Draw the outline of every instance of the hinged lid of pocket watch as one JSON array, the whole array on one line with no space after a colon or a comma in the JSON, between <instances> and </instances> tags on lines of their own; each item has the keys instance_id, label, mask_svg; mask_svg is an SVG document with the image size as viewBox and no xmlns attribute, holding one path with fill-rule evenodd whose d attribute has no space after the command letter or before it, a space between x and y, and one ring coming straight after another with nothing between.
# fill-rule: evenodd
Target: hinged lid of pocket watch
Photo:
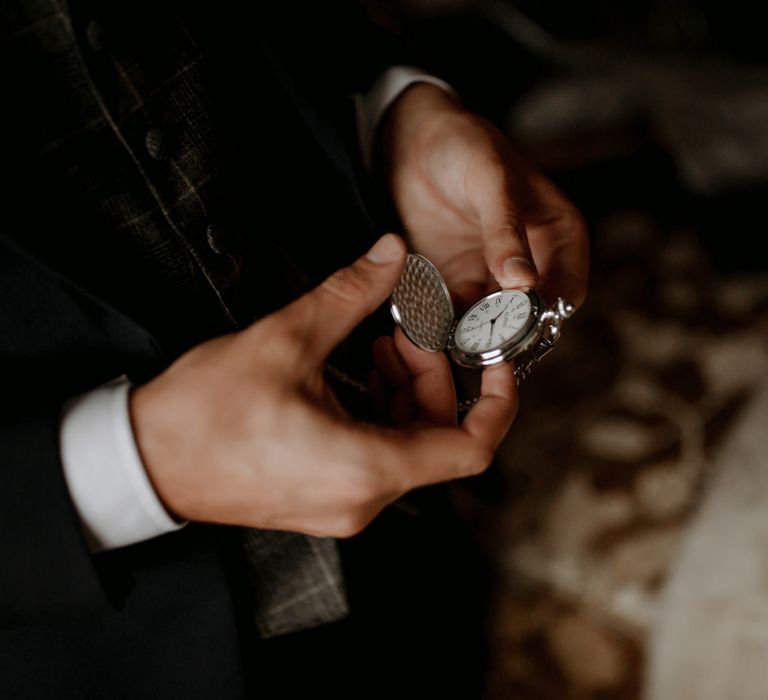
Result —
<instances>
[{"instance_id":1,"label":"hinged lid of pocket watch","mask_svg":"<svg viewBox=\"0 0 768 700\"><path fill-rule=\"evenodd\" d=\"M494 292L480 299L456 322L453 304L447 287L440 273L428 259L420 255L412 254L408 258L403 273L390 299L390 306L393 317L408 338L421 349L433 352L447 350L454 361L465 367L484 367L515 360L517 378L526 376L534 362L538 361L550 350L559 336L562 321L572 315L574 307L560 297L549 309L535 290L522 291L510 289Z\"/></svg>"}]
</instances>

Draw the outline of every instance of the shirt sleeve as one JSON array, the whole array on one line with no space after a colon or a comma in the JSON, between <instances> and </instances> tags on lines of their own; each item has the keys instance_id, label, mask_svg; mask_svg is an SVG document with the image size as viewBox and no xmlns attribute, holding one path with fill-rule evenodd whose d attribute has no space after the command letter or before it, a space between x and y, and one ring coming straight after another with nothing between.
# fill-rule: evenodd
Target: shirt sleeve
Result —
<instances>
[{"instance_id":1,"label":"shirt sleeve","mask_svg":"<svg viewBox=\"0 0 768 700\"><path fill-rule=\"evenodd\" d=\"M129 545L179 529L186 524L171 517L158 498L148 477L135 443L128 410L128 396L131 386L126 377L121 378L76 398L64 407L60 432L60 447L65 479L83 527L91 551L95 552ZM431 83L455 95L453 87L421 69L400 65L384 70L366 92L356 95L358 133L364 161L370 169L373 137L383 114L389 106L407 87L417 82Z\"/></svg>"},{"instance_id":2,"label":"shirt sleeve","mask_svg":"<svg viewBox=\"0 0 768 700\"><path fill-rule=\"evenodd\" d=\"M437 86L456 96L455 90L446 82L418 68L398 64L382 72L367 91L356 95L357 128L363 160L370 172L373 155L372 151L374 135L384 112L405 89L416 82L427 82Z\"/></svg>"},{"instance_id":3,"label":"shirt sleeve","mask_svg":"<svg viewBox=\"0 0 768 700\"><path fill-rule=\"evenodd\" d=\"M122 377L72 400L64 407L60 429L60 451L66 482L92 552L125 546L179 529L186 524L171 517L155 493L140 457L133 434L128 407L128 398L131 385L127 378Z\"/></svg>"}]
</instances>

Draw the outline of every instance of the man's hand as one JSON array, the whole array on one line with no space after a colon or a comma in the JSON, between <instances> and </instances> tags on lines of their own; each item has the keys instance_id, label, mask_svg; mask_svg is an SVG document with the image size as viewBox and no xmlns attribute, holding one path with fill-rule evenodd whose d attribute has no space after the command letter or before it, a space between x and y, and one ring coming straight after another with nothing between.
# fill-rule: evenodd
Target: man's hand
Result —
<instances>
[{"instance_id":1,"label":"man's hand","mask_svg":"<svg viewBox=\"0 0 768 700\"><path fill-rule=\"evenodd\" d=\"M365 316L373 312L391 293L403 268L405 253L403 241L391 234L381 239L368 254L286 307L242 331L217 338L191 349L158 377L132 392L130 408L137 444L154 489L169 510L182 519L215 522L302 532L313 535L345 537L358 533L388 504L415 487L476 474L487 468L517 409L513 369L508 366L483 373L483 398L457 427L455 416L455 397L448 360L442 353L423 353L398 335L377 345L377 363L387 382L407 391L411 416L397 421L400 427L381 427L355 421L345 413L322 378L326 356Z\"/></svg>"},{"instance_id":2,"label":"man's hand","mask_svg":"<svg viewBox=\"0 0 768 700\"><path fill-rule=\"evenodd\" d=\"M528 165L515 153L508 140L495 126L463 108L452 96L432 84L416 83L399 96L384 116L377 140L378 165L382 168L395 206L414 250L427 256L438 267L459 304L465 307L499 286L506 288L536 287L549 302L561 295L578 306L585 299L588 268L588 243L583 219L572 203L547 179Z\"/></svg>"}]
</instances>

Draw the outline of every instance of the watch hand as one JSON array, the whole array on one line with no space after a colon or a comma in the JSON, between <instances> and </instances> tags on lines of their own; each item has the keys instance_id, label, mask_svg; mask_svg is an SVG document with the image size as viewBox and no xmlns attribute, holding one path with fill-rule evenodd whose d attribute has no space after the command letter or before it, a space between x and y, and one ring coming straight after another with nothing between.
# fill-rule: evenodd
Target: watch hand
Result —
<instances>
[{"instance_id":1,"label":"watch hand","mask_svg":"<svg viewBox=\"0 0 768 700\"><path fill-rule=\"evenodd\" d=\"M462 333L466 333L474 331L480 328L490 321L486 321L482 323L481 323L476 326L472 327L463 327L461 330Z\"/></svg>"},{"instance_id":2,"label":"watch hand","mask_svg":"<svg viewBox=\"0 0 768 700\"><path fill-rule=\"evenodd\" d=\"M486 320L479 324L475 326L469 327L464 327L461 329L461 333L466 334L473 332L481 328L485 325L490 323L493 329L493 325L500 316L504 314L512 302L510 300L505 306L494 318Z\"/></svg>"},{"instance_id":3,"label":"watch hand","mask_svg":"<svg viewBox=\"0 0 768 700\"><path fill-rule=\"evenodd\" d=\"M510 305L512 301L509 301L498 315L491 320L492 325L502 314L504 314L507 309Z\"/></svg>"}]
</instances>

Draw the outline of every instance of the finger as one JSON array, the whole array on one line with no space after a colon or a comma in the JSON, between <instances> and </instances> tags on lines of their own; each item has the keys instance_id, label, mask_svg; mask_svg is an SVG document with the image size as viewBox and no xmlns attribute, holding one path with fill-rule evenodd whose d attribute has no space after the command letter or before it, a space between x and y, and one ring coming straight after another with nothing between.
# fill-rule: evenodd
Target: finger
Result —
<instances>
[{"instance_id":1,"label":"finger","mask_svg":"<svg viewBox=\"0 0 768 700\"><path fill-rule=\"evenodd\" d=\"M476 436L462 426L426 426L414 429L388 428L367 423L345 423L344 435L335 440L332 450L342 462L348 461L369 466L373 482L373 489L378 493L390 493L395 497L415 488L431 484L462 478L480 473L491 463L498 439L496 434Z\"/></svg>"},{"instance_id":2,"label":"finger","mask_svg":"<svg viewBox=\"0 0 768 700\"><path fill-rule=\"evenodd\" d=\"M486 278L482 281L466 281L450 287L451 298L457 313L461 314L476 302L480 298L490 293L490 287L499 288L495 280L491 281L486 273Z\"/></svg>"},{"instance_id":3,"label":"finger","mask_svg":"<svg viewBox=\"0 0 768 700\"><path fill-rule=\"evenodd\" d=\"M431 426L408 430L358 424L354 429L359 436L359 445L366 445L364 458L376 465L376 472L381 474L387 485L384 489L392 493L401 494L418 487L465 477L478 473L490 464L493 452L459 427L441 426Z\"/></svg>"},{"instance_id":4,"label":"finger","mask_svg":"<svg viewBox=\"0 0 768 700\"><path fill-rule=\"evenodd\" d=\"M395 347L395 340L390 336L382 336L374 341L372 352L375 365L382 373L389 386L394 387L401 387L406 386L410 387L411 383L411 373L402 358L399 351Z\"/></svg>"},{"instance_id":5,"label":"finger","mask_svg":"<svg viewBox=\"0 0 768 700\"><path fill-rule=\"evenodd\" d=\"M486 261L489 269L502 288L529 288L538 285L538 275L517 201L514 184L511 180L510 167L505 161L488 159L480 166L471 184L470 195L479 213Z\"/></svg>"},{"instance_id":6,"label":"finger","mask_svg":"<svg viewBox=\"0 0 768 700\"><path fill-rule=\"evenodd\" d=\"M398 326L394 336L394 345L404 365L410 374L412 383L412 396L417 412L425 422L441 425L456 425L456 394L450 366L444 353L424 351L409 341Z\"/></svg>"},{"instance_id":7,"label":"finger","mask_svg":"<svg viewBox=\"0 0 768 700\"><path fill-rule=\"evenodd\" d=\"M472 240L449 256L440 259L438 268L449 290L457 312L462 312L480 298L491 277L485 257L483 241L474 234Z\"/></svg>"},{"instance_id":8,"label":"finger","mask_svg":"<svg viewBox=\"0 0 768 700\"><path fill-rule=\"evenodd\" d=\"M366 254L351 265L335 272L317 287L286 307L282 312L281 322L294 330L316 365L321 364L337 344L342 340L366 317L375 311L393 291L403 269L406 251L403 241L395 234L385 234Z\"/></svg>"},{"instance_id":9,"label":"finger","mask_svg":"<svg viewBox=\"0 0 768 700\"><path fill-rule=\"evenodd\" d=\"M563 297L578 307L583 303L587 293L589 266L589 243L585 221L577 209L553 183L539 173L532 173L521 195L522 207L532 253L541 277L539 290L547 300L553 300L558 297Z\"/></svg>"},{"instance_id":10,"label":"finger","mask_svg":"<svg viewBox=\"0 0 768 700\"><path fill-rule=\"evenodd\" d=\"M396 349L392 338L388 336L376 339L373 348L373 354L374 362L382 381L386 399L386 409L388 418L396 425L404 426L412 421L414 416L414 407L412 393L412 379L409 371Z\"/></svg>"},{"instance_id":11,"label":"finger","mask_svg":"<svg viewBox=\"0 0 768 700\"><path fill-rule=\"evenodd\" d=\"M471 435L483 446L494 451L507 433L516 415L518 407L517 385L513 365L505 363L498 366L488 368L483 371L481 387L481 399L469 410L462 423L462 428Z\"/></svg>"},{"instance_id":12,"label":"finger","mask_svg":"<svg viewBox=\"0 0 768 700\"><path fill-rule=\"evenodd\" d=\"M384 385L384 381L379 370L375 368L369 373L368 384L368 389L375 405L382 420L389 420L389 399Z\"/></svg>"}]
</instances>

